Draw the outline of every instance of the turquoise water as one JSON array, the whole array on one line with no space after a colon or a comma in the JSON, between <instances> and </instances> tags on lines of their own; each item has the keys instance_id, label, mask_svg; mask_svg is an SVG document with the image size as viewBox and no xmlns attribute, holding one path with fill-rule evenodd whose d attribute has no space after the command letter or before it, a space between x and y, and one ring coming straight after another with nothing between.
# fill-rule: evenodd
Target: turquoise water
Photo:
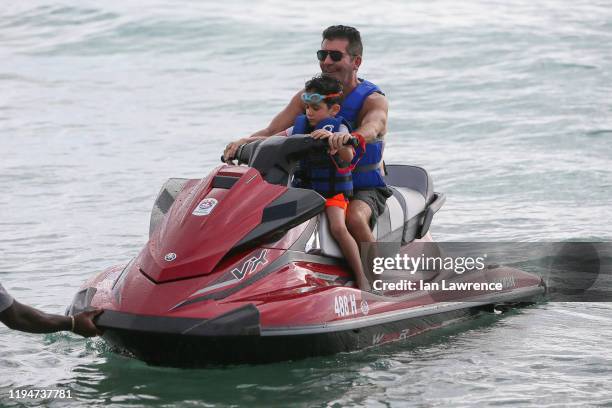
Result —
<instances>
[{"instance_id":1,"label":"turquoise water","mask_svg":"<svg viewBox=\"0 0 612 408\"><path fill-rule=\"evenodd\" d=\"M17 2L3 5L0 15L0 189L0 280L18 300L52 312L62 312L83 280L109 265L126 262L147 240L149 211L160 186L169 177L201 177L216 165L224 144L261 128L318 69L314 54L323 28L336 23L354 24L363 32L365 51L360 75L382 86L390 101L386 161L424 165L449 199L431 227L435 238L448 241L509 241L612 240L609 205L612 194L612 6L606 1L515 1L509 2L475 1L398 2L384 1L368 4L312 1L288 5L280 1L216 3L166 2ZM489 317L451 331L432 334L414 344L398 344L363 352L266 366L184 371L151 367L110 353L102 342L61 334L43 336L20 334L0 326L0 405L15 405L7 396L12 388L67 387L73 391L75 405L108 406L326 406L513 406L612 405L611 363L612 311L610 304L547 303L499 318ZM63 400L40 405L63 406Z\"/></svg>"}]
</instances>

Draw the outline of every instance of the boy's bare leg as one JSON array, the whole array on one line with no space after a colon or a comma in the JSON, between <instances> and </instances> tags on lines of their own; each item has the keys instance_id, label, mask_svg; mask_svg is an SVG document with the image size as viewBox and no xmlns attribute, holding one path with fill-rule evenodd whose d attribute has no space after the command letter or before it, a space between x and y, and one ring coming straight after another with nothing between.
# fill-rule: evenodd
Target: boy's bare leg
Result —
<instances>
[{"instance_id":1,"label":"boy's bare leg","mask_svg":"<svg viewBox=\"0 0 612 408\"><path fill-rule=\"evenodd\" d=\"M331 206L326 208L326 212L329 222L331 232L338 243L344 255L356 278L359 289L366 291L370 291L371 287L364 273L360 257L359 249L357 243L346 227L344 209L337 207Z\"/></svg>"}]
</instances>

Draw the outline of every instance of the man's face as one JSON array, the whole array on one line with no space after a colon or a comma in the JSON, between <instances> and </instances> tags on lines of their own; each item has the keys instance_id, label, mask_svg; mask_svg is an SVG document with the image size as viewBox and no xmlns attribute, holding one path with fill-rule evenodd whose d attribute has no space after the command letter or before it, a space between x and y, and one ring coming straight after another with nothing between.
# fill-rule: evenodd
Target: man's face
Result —
<instances>
[{"instance_id":1,"label":"man's face","mask_svg":"<svg viewBox=\"0 0 612 408\"><path fill-rule=\"evenodd\" d=\"M322 73L330 76L338 80L344 84L350 83L353 77L353 73L356 72L361 62L361 56L352 57L347 53L348 40L344 39L337 39L329 40L325 39L322 43L321 48L322 50L331 51L338 51L342 53L342 57L340 61L333 61L329 53L324 60L319 62Z\"/></svg>"}]
</instances>

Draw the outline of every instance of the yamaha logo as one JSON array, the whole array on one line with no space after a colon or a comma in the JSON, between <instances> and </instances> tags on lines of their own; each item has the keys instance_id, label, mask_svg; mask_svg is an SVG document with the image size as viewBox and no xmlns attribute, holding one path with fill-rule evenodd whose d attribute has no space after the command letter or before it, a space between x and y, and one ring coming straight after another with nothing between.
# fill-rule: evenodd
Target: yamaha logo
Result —
<instances>
[{"instance_id":1,"label":"yamaha logo","mask_svg":"<svg viewBox=\"0 0 612 408\"><path fill-rule=\"evenodd\" d=\"M364 315L368 315L369 311L369 306L366 300L365 299L361 301L361 310L363 314Z\"/></svg>"},{"instance_id":2,"label":"yamaha logo","mask_svg":"<svg viewBox=\"0 0 612 408\"><path fill-rule=\"evenodd\" d=\"M176 258L176 254L172 252L167 254L166 254L164 258L166 262L167 261L170 262L170 261L174 261Z\"/></svg>"}]
</instances>

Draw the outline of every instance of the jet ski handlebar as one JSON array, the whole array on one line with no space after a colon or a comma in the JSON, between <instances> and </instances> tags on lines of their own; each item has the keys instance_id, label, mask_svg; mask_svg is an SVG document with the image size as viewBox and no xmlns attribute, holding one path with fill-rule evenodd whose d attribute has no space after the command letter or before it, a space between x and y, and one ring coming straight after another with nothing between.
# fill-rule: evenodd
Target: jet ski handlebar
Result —
<instances>
[{"instance_id":1,"label":"jet ski handlebar","mask_svg":"<svg viewBox=\"0 0 612 408\"><path fill-rule=\"evenodd\" d=\"M324 149L329 148L329 146L328 139L315 139L313 146L314 149ZM352 146L356 149L359 145L359 139L353 136L352 136L343 144L346 146Z\"/></svg>"},{"instance_id":2,"label":"jet ski handlebar","mask_svg":"<svg viewBox=\"0 0 612 408\"><path fill-rule=\"evenodd\" d=\"M281 136L272 136L240 146L234 159L238 161L238 164L245 164L257 170L268 183L279 185L288 185L291 179L293 173L299 161L313 152L322 151L329 148L329 144L327 140L323 139L315 139L308 135L292 135L291 137ZM352 137L344 144L348 145L359 146L359 139Z\"/></svg>"},{"instance_id":3,"label":"jet ski handlebar","mask_svg":"<svg viewBox=\"0 0 612 408\"><path fill-rule=\"evenodd\" d=\"M237 160L239 164L249 164L250 160L253 156L258 146L267 139L262 139L247 143L241 145L236 152L235 157L231 160ZM306 150L322 150L328 148L329 146L327 139L313 139L307 135L296 135L290 137L293 139L289 139L283 136L288 142L291 140L295 140L299 137L303 140L305 144L310 144ZM359 145L359 140L357 137L351 136L344 145L347 146L352 146L356 149ZM221 157L221 162L225 162L223 154Z\"/></svg>"}]
</instances>

